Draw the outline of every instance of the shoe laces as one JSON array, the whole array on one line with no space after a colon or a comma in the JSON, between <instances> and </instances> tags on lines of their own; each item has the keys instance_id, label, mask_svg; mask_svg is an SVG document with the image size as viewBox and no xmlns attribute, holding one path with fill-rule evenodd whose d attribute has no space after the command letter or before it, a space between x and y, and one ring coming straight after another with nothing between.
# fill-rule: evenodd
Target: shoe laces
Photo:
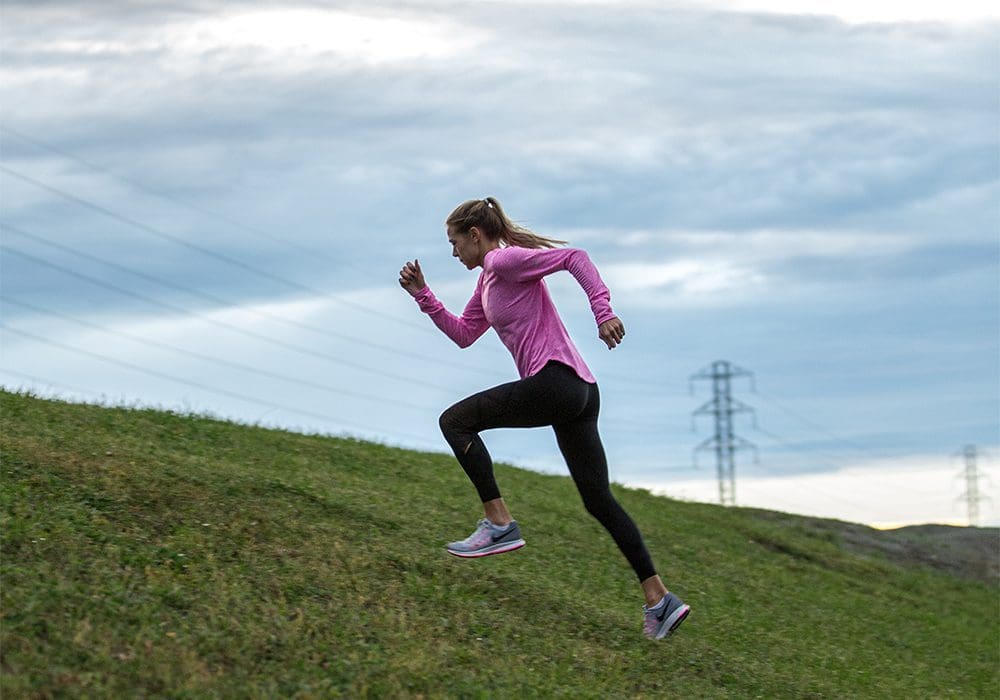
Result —
<instances>
[{"instance_id":1,"label":"shoe laces","mask_svg":"<svg viewBox=\"0 0 1000 700\"><path fill-rule=\"evenodd\" d=\"M483 536L484 532L489 532L490 528L490 521L484 517L478 522L475 530L466 538L465 542L471 544L476 544Z\"/></svg>"}]
</instances>

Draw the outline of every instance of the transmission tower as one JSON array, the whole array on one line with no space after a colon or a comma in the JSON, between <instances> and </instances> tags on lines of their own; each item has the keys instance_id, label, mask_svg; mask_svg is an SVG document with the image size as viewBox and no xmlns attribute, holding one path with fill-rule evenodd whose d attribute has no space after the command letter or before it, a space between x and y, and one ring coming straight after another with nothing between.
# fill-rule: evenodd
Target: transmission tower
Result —
<instances>
[{"instance_id":1,"label":"transmission tower","mask_svg":"<svg viewBox=\"0 0 1000 700\"><path fill-rule=\"evenodd\" d=\"M733 414L747 412L752 414L754 409L731 396L731 379L739 377L749 377L753 388L753 373L725 361L716 361L690 377L692 389L694 380L712 380L713 398L692 413L693 419L699 415L713 415L715 419L715 433L695 448L695 462L699 451L706 450L714 450L716 457L720 505L735 505L734 454L736 450L749 448L756 451L756 446L743 438L735 435L733 429Z\"/></svg>"},{"instance_id":2,"label":"transmission tower","mask_svg":"<svg viewBox=\"0 0 1000 700\"><path fill-rule=\"evenodd\" d=\"M979 520L979 504L983 497L979 493L979 476L977 464L978 451L976 445L966 445L960 454L965 460L964 476L966 481L966 491L960 498L966 499L968 511L968 521L970 526L978 526Z\"/></svg>"}]
</instances>

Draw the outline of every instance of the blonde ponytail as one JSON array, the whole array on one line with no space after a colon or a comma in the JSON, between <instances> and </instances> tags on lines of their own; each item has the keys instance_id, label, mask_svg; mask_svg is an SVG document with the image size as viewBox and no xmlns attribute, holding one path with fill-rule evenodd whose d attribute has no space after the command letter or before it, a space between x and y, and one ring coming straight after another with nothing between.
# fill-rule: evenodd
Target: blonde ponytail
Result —
<instances>
[{"instance_id":1,"label":"blonde ponytail","mask_svg":"<svg viewBox=\"0 0 1000 700\"><path fill-rule=\"evenodd\" d=\"M469 200L455 208L446 221L446 225L456 233L466 233L473 227L479 228L488 239L510 246L529 248L552 248L566 244L566 241L541 236L526 228L513 223L506 215L495 197L486 197L485 199Z\"/></svg>"}]
</instances>

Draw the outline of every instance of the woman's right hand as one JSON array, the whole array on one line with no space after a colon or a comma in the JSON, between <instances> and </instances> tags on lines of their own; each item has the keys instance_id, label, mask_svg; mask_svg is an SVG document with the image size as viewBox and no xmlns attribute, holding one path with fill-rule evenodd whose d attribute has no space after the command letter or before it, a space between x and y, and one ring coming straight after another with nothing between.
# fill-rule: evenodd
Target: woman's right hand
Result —
<instances>
[{"instance_id":1,"label":"woman's right hand","mask_svg":"<svg viewBox=\"0 0 1000 700\"><path fill-rule=\"evenodd\" d=\"M599 325L599 336L607 345L610 350L622 343L625 333L624 325L619 318L615 317Z\"/></svg>"},{"instance_id":2,"label":"woman's right hand","mask_svg":"<svg viewBox=\"0 0 1000 700\"><path fill-rule=\"evenodd\" d=\"M399 283L411 296L415 296L427 286L418 260L412 262L407 262L400 272Z\"/></svg>"}]
</instances>

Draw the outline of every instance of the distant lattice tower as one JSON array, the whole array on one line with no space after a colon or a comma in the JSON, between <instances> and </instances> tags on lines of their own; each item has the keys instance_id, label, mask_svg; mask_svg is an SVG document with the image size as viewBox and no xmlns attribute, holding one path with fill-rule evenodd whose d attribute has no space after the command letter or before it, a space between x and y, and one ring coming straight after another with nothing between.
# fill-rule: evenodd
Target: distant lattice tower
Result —
<instances>
[{"instance_id":1,"label":"distant lattice tower","mask_svg":"<svg viewBox=\"0 0 1000 700\"><path fill-rule=\"evenodd\" d=\"M978 451L976 445L966 445L960 453L964 460L964 470L963 474L966 484L966 492L960 497L967 502L968 522L970 526L979 526L979 502L985 498L979 492L979 480L980 476L977 465Z\"/></svg>"},{"instance_id":2,"label":"distant lattice tower","mask_svg":"<svg viewBox=\"0 0 1000 700\"><path fill-rule=\"evenodd\" d=\"M753 408L732 397L731 392L731 379L738 377L749 377L753 383L753 373L722 360L714 362L689 378L693 386L693 380L712 380L713 398L692 413L693 417L700 415L713 415L715 420L715 431L713 436L705 440L695 448L695 460L698 451L711 450L715 452L716 457L720 505L735 505L735 480L734 457L736 451L742 449L756 449L756 445L734 434L733 423L733 414L745 412L754 413Z\"/></svg>"}]
</instances>

